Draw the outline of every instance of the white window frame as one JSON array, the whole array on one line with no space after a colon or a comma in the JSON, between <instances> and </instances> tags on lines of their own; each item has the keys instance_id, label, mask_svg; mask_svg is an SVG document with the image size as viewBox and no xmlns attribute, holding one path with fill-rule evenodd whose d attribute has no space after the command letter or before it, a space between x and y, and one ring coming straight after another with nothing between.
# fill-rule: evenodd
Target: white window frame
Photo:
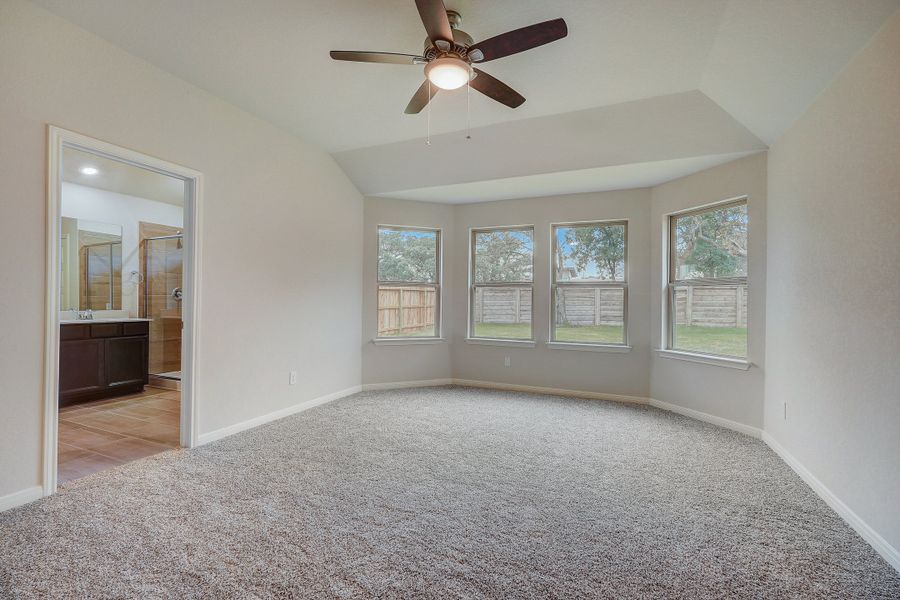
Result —
<instances>
[{"instance_id":1,"label":"white window frame","mask_svg":"<svg viewBox=\"0 0 900 600\"><path fill-rule=\"evenodd\" d=\"M745 370L749 368L750 345L751 341L749 283L750 266L748 249L746 276L684 279L675 278L676 254L674 247L676 240L676 222L678 218L714 211L736 206L746 206L748 214L748 242L750 237L749 212L749 196L741 196L669 214L666 217L665 232L666 296L664 312L665 329L664 334L665 347L659 351L660 356L705 364L735 368ZM742 357L674 348L676 317L675 293L677 287L707 287L737 285L746 286L748 293L746 321L747 327L746 357Z\"/></svg>"},{"instance_id":2,"label":"white window frame","mask_svg":"<svg viewBox=\"0 0 900 600\"><path fill-rule=\"evenodd\" d=\"M443 236L440 228L399 225L380 224L376 226L375 254L376 260L375 313L376 311L374 342L381 345L408 344L429 344L443 341L442 334L442 278ZM382 230L419 232L436 234L436 261L435 282L390 281L380 279L380 234ZM433 336L399 336L379 337L378 332L379 312L379 304L378 295L382 287L410 287L434 287L435 295L435 328Z\"/></svg>"},{"instance_id":3,"label":"white window frame","mask_svg":"<svg viewBox=\"0 0 900 600\"><path fill-rule=\"evenodd\" d=\"M615 219L577 222L557 223L551 224L551 269L549 339L548 347L557 348L566 348L590 350L600 350L607 349L620 352L629 350L628 303L629 305L628 286L629 223L627 219ZM558 228L587 227L599 227L602 226L623 226L625 230L624 237L623 280L619 281L589 282L561 282L557 280L557 256L559 252L557 234ZM556 309L557 289L567 287L575 289L580 287L593 288L599 287L623 290L623 342L614 344L594 342L580 342L560 341L556 340Z\"/></svg>"},{"instance_id":4,"label":"white window frame","mask_svg":"<svg viewBox=\"0 0 900 600\"><path fill-rule=\"evenodd\" d=\"M534 249L535 237L535 225L515 225L513 226L502 226L471 228L469 236L469 290L468 313L468 328L466 342L475 344L515 346L526 346L533 347L535 343L534 302L534 285L535 263ZM476 248L476 235L498 231L530 231L532 238L532 277L530 282L475 282ZM530 338L499 338L479 337L475 336L475 301L477 288L496 288L503 287L522 289L530 289L532 298L531 303L530 329L531 333Z\"/></svg>"}]
</instances>

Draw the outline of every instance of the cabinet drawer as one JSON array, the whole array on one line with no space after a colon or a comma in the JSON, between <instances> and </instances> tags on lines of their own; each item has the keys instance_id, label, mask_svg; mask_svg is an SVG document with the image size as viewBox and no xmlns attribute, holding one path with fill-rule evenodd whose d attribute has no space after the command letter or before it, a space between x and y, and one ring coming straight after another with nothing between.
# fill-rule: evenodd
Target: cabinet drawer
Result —
<instances>
[{"instance_id":1,"label":"cabinet drawer","mask_svg":"<svg viewBox=\"0 0 900 600\"><path fill-rule=\"evenodd\" d=\"M92 338L97 338L118 337L122 336L122 323L104 323L100 324L94 324L90 325Z\"/></svg>"},{"instance_id":2,"label":"cabinet drawer","mask_svg":"<svg viewBox=\"0 0 900 600\"><path fill-rule=\"evenodd\" d=\"M67 324L60 327L60 341L66 341L86 339L90 338L90 330L88 325L71 325Z\"/></svg>"},{"instance_id":3,"label":"cabinet drawer","mask_svg":"<svg viewBox=\"0 0 900 600\"><path fill-rule=\"evenodd\" d=\"M123 326L123 334L127 336L149 335L149 322L127 322L122 324Z\"/></svg>"}]
</instances>

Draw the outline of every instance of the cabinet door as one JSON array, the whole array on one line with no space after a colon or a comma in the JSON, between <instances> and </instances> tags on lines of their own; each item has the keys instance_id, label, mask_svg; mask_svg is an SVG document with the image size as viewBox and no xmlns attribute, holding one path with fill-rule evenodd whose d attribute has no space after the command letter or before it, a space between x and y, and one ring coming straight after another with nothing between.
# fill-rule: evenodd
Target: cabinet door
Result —
<instances>
[{"instance_id":1,"label":"cabinet door","mask_svg":"<svg viewBox=\"0 0 900 600\"><path fill-rule=\"evenodd\" d=\"M106 340L90 339L71 341L60 342L59 387L61 396L66 395L102 390L107 386L105 350L106 352Z\"/></svg>"},{"instance_id":2,"label":"cabinet door","mask_svg":"<svg viewBox=\"0 0 900 600\"><path fill-rule=\"evenodd\" d=\"M148 339L144 337L133 337L131 338L112 338L105 340L106 345L107 367L108 373L107 380L110 387L123 385L146 384L148 380Z\"/></svg>"}]
</instances>

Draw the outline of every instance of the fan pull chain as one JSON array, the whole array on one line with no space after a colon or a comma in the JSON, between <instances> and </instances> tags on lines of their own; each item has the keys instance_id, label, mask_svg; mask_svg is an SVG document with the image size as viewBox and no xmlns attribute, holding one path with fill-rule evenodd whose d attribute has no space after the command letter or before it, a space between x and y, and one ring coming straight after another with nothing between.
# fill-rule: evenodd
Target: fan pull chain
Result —
<instances>
[{"instance_id":1,"label":"fan pull chain","mask_svg":"<svg viewBox=\"0 0 900 600\"><path fill-rule=\"evenodd\" d=\"M427 147L431 145L430 127L431 123L431 108L432 102L430 101L432 97L432 84L430 79L428 79L428 99L429 99L427 107L427 122L426 143Z\"/></svg>"},{"instance_id":2,"label":"fan pull chain","mask_svg":"<svg viewBox=\"0 0 900 600\"><path fill-rule=\"evenodd\" d=\"M471 83L473 72L471 65L469 67L469 77L466 86L467 115L466 139L471 141L471 118L470 99Z\"/></svg>"}]
</instances>

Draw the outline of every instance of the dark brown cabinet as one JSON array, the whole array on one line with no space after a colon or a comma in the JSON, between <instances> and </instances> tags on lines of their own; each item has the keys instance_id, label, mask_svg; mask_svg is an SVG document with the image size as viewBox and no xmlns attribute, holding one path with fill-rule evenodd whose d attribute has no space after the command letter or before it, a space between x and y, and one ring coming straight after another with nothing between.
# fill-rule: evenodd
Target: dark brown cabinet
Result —
<instances>
[{"instance_id":1,"label":"dark brown cabinet","mask_svg":"<svg viewBox=\"0 0 900 600\"><path fill-rule=\"evenodd\" d=\"M62 324L60 332L59 405L64 406L83 401L109 397L141 391L148 382L149 350L149 322L104 322L92 323Z\"/></svg>"}]
</instances>

